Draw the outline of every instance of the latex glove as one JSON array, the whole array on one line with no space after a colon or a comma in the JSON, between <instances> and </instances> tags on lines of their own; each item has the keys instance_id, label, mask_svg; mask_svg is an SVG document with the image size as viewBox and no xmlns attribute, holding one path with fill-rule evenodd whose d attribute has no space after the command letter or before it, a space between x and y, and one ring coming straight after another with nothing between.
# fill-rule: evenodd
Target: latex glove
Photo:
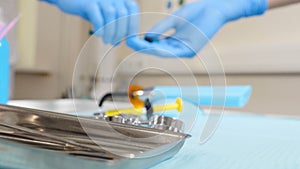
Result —
<instances>
[{"instance_id":1,"label":"latex glove","mask_svg":"<svg viewBox=\"0 0 300 169\"><path fill-rule=\"evenodd\" d=\"M74 0L42 0L54 4L64 12L70 14L79 16L92 23L95 31L103 28L102 30L97 32L96 35L104 38L103 39L104 43L116 45L124 38L132 34L136 34L138 30L139 21L137 16L135 14L139 12L138 6L135 0Z\"/></svg>"},{"instance_id":2,"label":"latex glove","mask_svg":"<svg viewBox=\"0 0 300 169\"><path fill-rule=\"evenodd\" d=\"M128 46L137 51L163 57L192 57L201 50L201 49L225 23L244 17L263 14L267 10L268 6L267 0L203 0L187 4L170 16L164 19L152 28L146 35L147 40L136 37L129 38L127 41ZM171 36L163 37L164 33L173 29L176 31Z\"/></svg>"}]
</instances>

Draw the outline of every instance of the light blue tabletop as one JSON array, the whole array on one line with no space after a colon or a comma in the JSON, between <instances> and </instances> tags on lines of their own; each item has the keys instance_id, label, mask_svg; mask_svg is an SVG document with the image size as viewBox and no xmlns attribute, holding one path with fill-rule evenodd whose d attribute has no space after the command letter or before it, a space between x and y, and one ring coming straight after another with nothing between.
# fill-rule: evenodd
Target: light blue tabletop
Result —
<instances>
[{"instance_id":1,"label":"light blue tabletop","mask_svg":"<svg viewBox=\"0 0 300 169\"><path fill-rule=\"evenodd\" d=\"M199 144L201 131L205 122L203 118L199 118L196 125L190 133L194 136L187 140L184 146L175 157L157 165L152 169L171 169L175 168L200 169L206 169L300 169L300 120L295 119L267 117L252 115L224 115L218 128L213 136L204 144Z\"/></svg>"}]
</instances>

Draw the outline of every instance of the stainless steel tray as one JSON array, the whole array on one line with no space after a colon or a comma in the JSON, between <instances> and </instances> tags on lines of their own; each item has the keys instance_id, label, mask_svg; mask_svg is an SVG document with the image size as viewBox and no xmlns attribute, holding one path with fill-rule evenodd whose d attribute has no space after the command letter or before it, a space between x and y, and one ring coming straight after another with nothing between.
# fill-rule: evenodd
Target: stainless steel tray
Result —
<instances>
[{"instance_id":1,"label":"stainless steel tray","mask_svg":"<svg viewBox=\"0 0 300 169\"><path fill-rule=\"evenodd\" d=\"M23 168L28 165L28 168L41 168L41 164L45 168L57 168L61 164L65 168L80 168L84 163L87 168L148 168L173 156L182 146L185 140L190 135L169 131L116 123L99 120L90 118L80 117L45 111L16 107L4 105L0 105L0 168L16 168L15 164L23 164L16 167ZM34 166L34 162L25 160L29 156L35 156L39 161L38 165ZM10 162L2 161L8 158ZM47 162L40 164L40 162L46 160ZM55 161L52 164L49 160ZM40 156L35 155L40 153Z\"/></svg>"}]
</instances>

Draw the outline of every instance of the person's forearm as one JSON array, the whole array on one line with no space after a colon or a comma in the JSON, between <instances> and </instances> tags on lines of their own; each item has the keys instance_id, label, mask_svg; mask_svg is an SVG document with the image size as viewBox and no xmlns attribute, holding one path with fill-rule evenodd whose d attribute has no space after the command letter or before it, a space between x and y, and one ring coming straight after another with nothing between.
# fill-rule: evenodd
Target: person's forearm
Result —
<instances>
[{"instance_id":1,"label":"person's forearm","mask_svg":"<svg viewBox=\"0 0 300 169\"><path fill-rule=\"evenodd\" d=\"M300 2L300 0L268 0L269 5L269 9L270 9L283 6L289 5L291 4Z\"/></svg>"}]
</instances>

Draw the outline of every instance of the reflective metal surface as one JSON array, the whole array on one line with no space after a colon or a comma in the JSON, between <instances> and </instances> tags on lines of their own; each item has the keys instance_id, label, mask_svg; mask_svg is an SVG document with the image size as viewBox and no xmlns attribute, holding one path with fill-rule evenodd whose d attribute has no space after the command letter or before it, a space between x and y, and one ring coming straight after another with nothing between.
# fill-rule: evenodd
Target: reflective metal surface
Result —
<instances>
[{"instance_id":1,"label":"reflective metal surface","mask_svg":"<svg viewBox=\"0 0 300 169\"><path fill-rule=\"evenodd\" d=\"M149 122L150 127L152 128L164 130L168 130L176 132L182 132L183 130L184 125L182 121L170 117L162 116L152 116Z\"/></svg>"},{"instance_id":2,"label":"reflective metal surface","mask_svg":"<svg viewBox=\"0 0 300 169\"><path fill-rule=\"evenodd\" d=\"M35 147L78 157L95 161L100 161L106 163L114 163L128 159L146 155L154 150L171 145L172 153L177 152L189 135L178 133L172 131L155 129L132 125L110 122L103 120L73 116L45 111L2 105L0 105L0 140L6 140L26 144ZM112 130L116 131L123 136L125 135L127 139L116 134L112 134ZM161 154L166 158L171 156L162 152ZM159 152L154 159L164 159L163 157L157 158ZM141 169L143 166L141 162Z\"/></svg>"},{"instance_id":3,"label":"reflective metal surface","mask_svg":"<svg viewBox=\"0 0 300 169\"><path fill-rule=\"evenodd\" d=\"M160 116L154 115L156 116L151 116L149 120L144 120L140 117L142 116L126 114L122 114L115 116L106 116L105 112L102 112L98 113L94 113L94 115L95 119L108 121L109 122L113 122L118 123L131 125L140 126L157 129L162 130L167 130L175 132L183 132L184 127L184 123L181 120L165 116Z\"/></svg>"}]
</instances>

